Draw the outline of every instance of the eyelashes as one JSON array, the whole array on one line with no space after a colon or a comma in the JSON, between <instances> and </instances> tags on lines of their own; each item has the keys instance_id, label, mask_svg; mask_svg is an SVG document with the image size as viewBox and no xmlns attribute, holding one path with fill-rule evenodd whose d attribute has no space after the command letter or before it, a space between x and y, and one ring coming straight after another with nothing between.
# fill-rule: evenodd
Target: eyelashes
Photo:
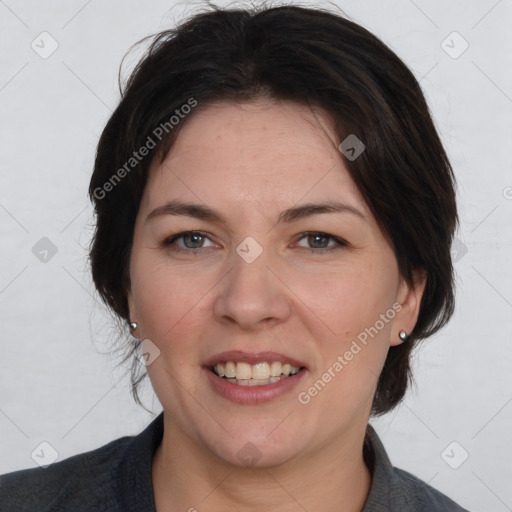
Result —
<instances>
[{"instance_id":1,"label":"eyelashes","mask_svg":"<svg viewBox=\"0 0 512 512\"><path fill-rule=\"evenodd\" d=\"M312 232L305 232L299 237L298 241L301 241L305 239L308 243L312 240L325 239L333 243L333 245L325 247L304 247L304 248L316 253L321 252L319 253L330 252L348 246L347 242L340 238L323 232L314 231Z\"/></svg>"},{"instance_id":2,"label":"eyelashes","mask_svg":"<svg viewBox=\"0 0 512 512\"><path fill-rule=\"evenodd\" d=\"M194 230L181 232L165 239L161 243L162 246L174 252L195 254L208 249L217 245L210 240L208 233L201 231ZM327 240L327 246L317 247L311 247L297 246L300 248L305 249L314 254L323 254L332 252L350 245L344 240L328 233L317 231L310 231L302 233L297 239L295 243L305 240L314 246L320 240ZM207 246L201 245L197 247L187 247L187 245L201 244L205 240L209 240L212 245ZM181 241L185 244L181 247L176 242Z\"/></svg>"},{"instance_id":3,"label":"eyelashes","mask_svg":"<svg viewBox=\"0 0 512 512\"><path fill-rule=\"evenodd\" d=\"M207 233L200 231L187 231L176 234L171 237L164 240L162 245L173 250L177 252L191 252L195 253L204 248L204 247L185 248L181 248L176 246L176 241L181 239L185 240L185 237L188 237L204 239L209 239Z\"/></svg>"}]
</instances>

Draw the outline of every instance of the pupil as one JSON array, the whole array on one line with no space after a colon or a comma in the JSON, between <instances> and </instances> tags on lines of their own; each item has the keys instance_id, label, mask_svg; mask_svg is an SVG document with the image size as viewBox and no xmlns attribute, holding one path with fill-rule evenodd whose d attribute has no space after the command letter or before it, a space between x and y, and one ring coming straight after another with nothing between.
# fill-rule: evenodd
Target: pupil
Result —
<instances>
[{"instance_id":1,"label":"pupil","mask_svg":"<svg viewBox=\"0 0 512 512\"><path fill-rule=\"evenodd\" d=\"M196 239L192 241L192 244L196 243L200 243L201 239L203 238L202 235L196 234L189 234L184 237L185 244L188 248L187 240L191 239L189 238ZM196 247L191 247L194 248Z\"/></svg>"},{"instance_id":2,"label":"pupil","mask_svg":"<svg viewBox=\"0 0 512 512\"><path fill-rule=\"evenodd\" d=\"M310 235L310 244L313 239L313 241L312 245L315 245L316 241L324 239L322 240L326 241L327 239L327 237L319 235ZM325 248L326 246L325 242L324 244L320 244L321 246L321 248Z\"/></svg>"}]
</instances>

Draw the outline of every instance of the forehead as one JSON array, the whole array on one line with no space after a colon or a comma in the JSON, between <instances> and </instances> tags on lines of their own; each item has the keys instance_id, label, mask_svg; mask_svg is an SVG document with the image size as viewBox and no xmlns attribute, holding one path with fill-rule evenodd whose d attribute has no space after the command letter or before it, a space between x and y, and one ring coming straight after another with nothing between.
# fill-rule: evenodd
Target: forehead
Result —
<instances>
[{"instance_id":1,"label":"forehead","mask_svg":"<svg viewBox=\"0 0 512 512\"><path fill-rule=\"evenodd\" d=\"M166 201L177 198L192 200L221 208L227 201L232 207L235 201L240 208L254 206L267 209L283 209L295 203L330 200L342 200L369 213L365 203L346 169L338 149L338 141L332 127L332 121L325 112L296 103L265 100L259 100L248 103L236 103L218 102L200 107L185 121L173 146L162 164L155 159L152 165L141 208L153 208Z\"/></svg>"}]
</instances>

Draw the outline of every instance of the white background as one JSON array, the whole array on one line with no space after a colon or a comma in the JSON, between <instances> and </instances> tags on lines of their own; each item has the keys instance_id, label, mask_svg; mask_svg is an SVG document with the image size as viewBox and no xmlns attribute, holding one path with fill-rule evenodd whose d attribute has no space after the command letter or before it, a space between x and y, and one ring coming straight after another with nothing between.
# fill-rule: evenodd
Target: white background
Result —
<instances>
[{"instance_id":1,"label":"white background","mask_svg":"<svg viewBox=\"0 0 512 512\"><path fill-rule=\"evenodd\" d=\"M119 99L116 79L121 58L133 43L147 35L172 26L195 9L185 2L120 0L0 1L0 259L0 474L36 465L29 455L41 441L48 441L58 452L58 460L98 447L116 438L140 432L154 418L133 402L128 390L128 377L107 354L115 327L92 288L87 262L87 249L93 226L92 208L86 195L99 135ZM336 1L346 14L382 38L411 68L422 85L456 173L461 224L457 237L468 251L457 256L457 309L448 327L425 343L414 358L416 382L399 410L373 422L395 465L413 473L472 511L497 512L512 510L512 344L512 274L511 270L512 162L512 2L508 0L411 1ZM45 30L58 42L58 48L47 60L40 57L30 45ZM470 456L458 469L452 469L440 454L455 440ZM50 238L58 252L44 264L31 251L42 237ZM146 406L158 413L161 409L147 380L144 394ZM441 47L458 54L465 42L452 32L457 31L470 47L454 59ZM456 462L462 448L447 452Z\"/></svg>"}]
</instances>

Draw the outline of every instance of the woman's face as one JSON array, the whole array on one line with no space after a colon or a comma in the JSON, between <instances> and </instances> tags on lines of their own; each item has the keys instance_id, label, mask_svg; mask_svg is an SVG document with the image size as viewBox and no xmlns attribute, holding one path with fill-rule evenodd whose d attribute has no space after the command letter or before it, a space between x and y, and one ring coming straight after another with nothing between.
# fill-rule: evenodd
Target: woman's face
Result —
<instances>
[{"instance_id":1,"label":"woman's face","mask_svg":"<svg viewBox=\"0 0 512 512\"><path fill-rule=\"evenodd\" d=\"M138 322L137 337L149 341L148 373L157 396L176 429L216 460L243 466L246 454L262 467L296 462L332 450L338 441L364 435L378 378L390 346L400 343L399 330L410 332L415 325L424 284L411 288L400 280L396 258L344 166L334 133L326 116L296 103L259 101L245 104L217 103L205 106L188 118L164 164L153 163L136 222L130 265L131 289L129 295L131 320ZM250 354L272 351L307 368L297 375L268 386L282 390L273 399L261 400L270 388L229 383L209 371L208 364L216 355L233 350ZM178 203L211 209L224 223L193 208L175 208ZM331 212L325 207L301 209L304 205L340 203L347 206ZM236 363L250 358L246 355L228 356ZM173 236L186 231L200 231L173 240ZM238 396L235 401L218 390Z\"/></svg>"}]
</instances>

